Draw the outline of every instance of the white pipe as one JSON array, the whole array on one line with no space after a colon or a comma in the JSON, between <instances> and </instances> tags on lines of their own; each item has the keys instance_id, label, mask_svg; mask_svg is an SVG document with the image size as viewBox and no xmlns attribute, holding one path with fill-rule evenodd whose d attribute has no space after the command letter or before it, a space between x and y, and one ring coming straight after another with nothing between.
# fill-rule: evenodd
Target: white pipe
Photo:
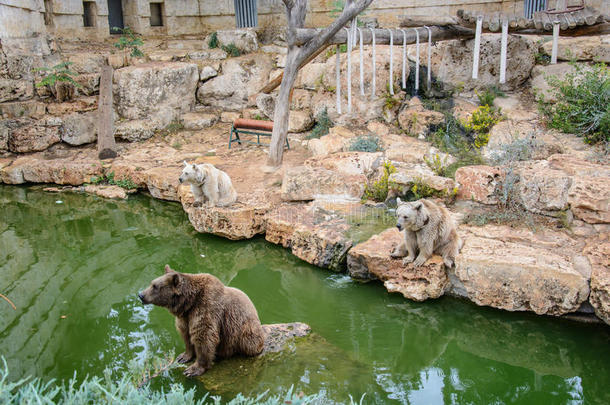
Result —
<instances>
[{"instance_id":1,"label":"white pipe","mask_svg":"<svg viewBox=\"0 0 610 405\"><path fill-rule=\"evenodd\" d=\"M558 41L560 28L560 24L559 21L555 20L554 22L553 20L553 40L552 47L551 64L556 64L557 62L558 48Z\"/></svg>"},{"instance_id":2,"label":"white pipe","mask_svg":"<svg viewBox=\"0 0 610 405\"><path fill-rule=\"evenodd\" d=\"M477 79L478 77L479 62L480 48L481 36L482 28L483 16L479 15L477 18L476 26L475 39L473 54L473 62L472 79Z\"/></svg>"},{"instance_id":3,"label":"white pipe","mask_svg":"<svg viewBox=\"0 0 610 405\"><path fill-rule=\"evenodd\" d=\"M336 46L336 103L337 113L340 114L342 113L341 108L341 94L340 71L340 46L338 43Z\"/></svg>"},{"instance_id":4,"label":"white pipe","mask_svg":"<svg viewBox=\"0 0 610 405\"><path fill-rule=\"evenodd\" d=\"M501 50L500 61L500 77L499 82L502 84L506 82L507 53L507 48L508 26L508 19L504 18L502 22Z\"/></svg>"},{"instance_id":5,"label":"white pipe","mask_svg":"<svg viewBox=\"0 0 610 405\"><path fill-rule=\"evenodd\" d=\"M424 26L428 32L428 46L427 67L427 89L430 90L431 86L431 69L432 71L431 62L431 56L432 48L431 50L432 42L432 38L431 31L430 27L426 26Z\"/></svg>"},{"instance_id":6,"label":"white pipe","mask_svg":"<svg viewBox=\"0 0 610 405\"><path fill-rule=\"evenodd\" d=\"M351 113L352 109L351 76L351 56L353 41L351 35L351 30L346 28L347 34L347 87L348 109L348 113Z\"/></svg>"},{"instance_id":7,"label":"white pipe","mask_svg":"<svg viewBox=\"0 0 610 405\"><path fill-rule=\"evenodd\" d=\"M389 85L389 89L390 95L394 95L393 84L393 32L390 28L388 30L390 34L390 43L389 54L390 58L389 77L390 82Z\"/></svg>"},{"instance_id":8,"label":"white pipe","mask_svg":"<svg viewBox=\"0 0 610 405\"><path fill-rule=\"evenodd\" d=\"M363 34L361 28L357 28L357 29L359 33L359 39L360 43L359 47L360 67L360 92L361 96L365 96L364 89L364 82L363 61Z\"/></svg>"},{"instance_id":9,"label":"white pipe","mask_svg":"<svg viewBox=\"0 0 610 405\"><path fill-rule=\"evenodd\" d=\"M356 15L352 21L352 24L350 28L351 32L352 42L352 51L355 46L356 46L357 40L356 35L357 21L357 17Z\"/></svg>"},{"instance_id":10,"label":"white pipe","mask_svg":"<svg viewBox=\"0 0 610 405\"><path fill-rule=\"evenodd\" d=\"M407 51L406 44L406 32L403 28L399 30L403 33L403 43L402 64L402 77L401 75L402 82L401 80L402 85L402 89L406 89L406 59L407 61L406 54L406 49Z\"/></svg>"},{"instance_id":11,"label":"white pipe","mask_svg":"<svg viewBox=\"0 0 610 405\"><path fill-rule=\"evenodd\" d=\"M370 28L372 35L372 95L374 98L376 91L376 61L375 40L375 32L373 28Z\"/></svg>"},{"instance_id":12,"label":"white pipe","mask_svg":"<svg viewBox=\"0 0 610 405\"><path fill-rule=\"evenodd\" d=\"M415 92L417 93L419 89L419 82L420 60L420 40L419 33L417 28L412 28L415 32L416 36L416 57L415 78Z\"/></svg>"}]
</instances>

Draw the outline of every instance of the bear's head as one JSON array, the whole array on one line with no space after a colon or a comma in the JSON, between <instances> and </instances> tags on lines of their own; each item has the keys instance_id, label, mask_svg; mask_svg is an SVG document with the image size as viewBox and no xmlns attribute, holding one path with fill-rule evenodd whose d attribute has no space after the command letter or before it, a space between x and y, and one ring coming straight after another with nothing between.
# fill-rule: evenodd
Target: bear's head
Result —
<instances>
[{"instance_id":1,"label":"bear's head","mask_svg":"<svg viewBox=\"0 0 610 405\"><path fill-rule=\"evenodd\" d=\"M179 178L180 183L201 184L205 181L205 171L201 169L198 165L188 163L184 160L184 167L182 172Z\"/></svg>"},{"instance_id":2,"label":"bear's head","mask_svg":"<svg viewBox=\"0 0 610 405\"><path fill-rule=\"evenodd\" d=\"M429 214L425 206L421 200L413 202L404 202L397 198L397 202L398 206L396 211L397 217L397 228L401 231L405 229L416 232L424 227L429 222Z\"/></svg>"},{"instance_id":3,"label":"bear's head","mask_svg":"<svg viewBox=\"0 0 610 405\"><path fill-rule=\"evenodd\" d=\"M138 296L143 304L152 304L170 309L171 312L181 299L183 290L184 276L180 273L173 270L166 264L164 275L153 280L148 288L138 293Z\"/></svg>"}]
</instances>

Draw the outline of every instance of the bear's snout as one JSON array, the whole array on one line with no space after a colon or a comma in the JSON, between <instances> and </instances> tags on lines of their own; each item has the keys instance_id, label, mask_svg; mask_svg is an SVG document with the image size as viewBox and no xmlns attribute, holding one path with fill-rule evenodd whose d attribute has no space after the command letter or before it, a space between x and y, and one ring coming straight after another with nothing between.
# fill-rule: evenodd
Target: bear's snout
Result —
<instances>
[{"instance_id":1,"label":"bear's snout","mask_svg":"<svg viewBox=\"0 0 610 405\"><path fill-rule=\"evenodd\" d=\"M137 295L139 299L140 299L143 304L146 304L145 298L143 292L139 292Z\"/></svg>"},{"instance_id":2,"label":"bear's snout","mask_svg":"<svg viewBox=\"0 0 610 405\"><path fill-rule=\"evenodd\" d=\"M183 183L183 178L181 177L179 177L179 182L182 183Z\"/></svg>"},{"instance_id":3,"label":"bear's snout","mask_svg":"<svg viewBox=\"0 0 610 405\"><path fill-rule=\"evenodd\" d=\"M396 226L400 232L401 230L402 232L402 228L401 224L397 224Z\"/></svg>"}]
</instances>

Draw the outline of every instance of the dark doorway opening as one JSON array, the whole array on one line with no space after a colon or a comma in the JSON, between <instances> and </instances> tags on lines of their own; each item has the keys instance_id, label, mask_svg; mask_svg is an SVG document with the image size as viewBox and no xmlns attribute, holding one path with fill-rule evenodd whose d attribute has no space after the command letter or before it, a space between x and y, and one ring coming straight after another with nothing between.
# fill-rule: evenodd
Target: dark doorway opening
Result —
<instances>
[{"instance_id":1,"label":"dark doorway opening","mask_svg":"<svg viewBox=\"0 0 610 405\"><path fill-rule=\"evenodd\" d=\"M96 10L96 6L95 2L91 1L83 1L83 23L84 27L94 27L95 25Z\"/></svg>"},{"instance_id":2,"label":"dark doorway opening","mask_svg":"<svg viewBox=\"0 0 610 405\"><path fill-rule=\"evenodd\" d=\"M110 31L111 34L116 34L121 33L121 31L124 27L123 17L122 2L121 0L108 0L108 16Z\"/></svg>"},{"instance_id":3,"label":"dark doorway opening","mask_svg":"<svg viewBox=\"0 0 610 405\"><path fill-rule=\"evenodd\" d=\"M162 8L163 4L161 3L150 3L150 26L163 26L163 12Z\"/></svg>"}]
</instances>

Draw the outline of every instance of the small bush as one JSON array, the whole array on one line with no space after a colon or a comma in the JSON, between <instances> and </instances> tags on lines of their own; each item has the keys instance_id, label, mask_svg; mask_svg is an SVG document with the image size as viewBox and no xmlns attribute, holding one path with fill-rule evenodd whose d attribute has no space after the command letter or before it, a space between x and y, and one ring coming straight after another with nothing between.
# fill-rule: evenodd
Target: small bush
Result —
<instances>
[{"instance_id":1,"label":"small bush","mask_svg":"<svg viewBox=\"0 0 610 405\"><path fill-rule=\"evenodd\" d=\"M424 161L427 165L435 174L439 176L446 177L446 167L443 160L439 154L435 154L430 158L424 156Z\"/></svg>"},{"instance_id":2,"label":"small bush","mask_svg":"<svg viewBox=\"0 0 610 405\"><path fill-rule=\"evenodd\" d=\"M40 87L44 86L53 87L58 82L66 82L70 83L76 87L83 87L73 79L79 74L74 72L69 69L69 66L73 64L73 62L62 62L50 68L45 67L33 69L34 72L46 72L42 80L38 83L36 83L36 87Z\"/></svg>"},{"instance_id":3,"label":"small bush","mask_svg":"<svg viewBox=\"0 0 610 405\"><path fill-rule=\"evenodd\" d=\"M111 185L115 185L128 190L136 189L139 187L134 183L130 177L126 177L121 179L116 180L114 172L111 172L106 175L103 175L96 177L91 178L91 183L97 185L104 184Z\"/></svg>"},{"instance_id":4,"label":"small bush","mask_svg":"<svg viewBox=\"0 0 610 405\"><path fill-rule=\"evenodd\" d=\"M328 134L330 128L334 126L334 124L328 115L327 109L325 107L316 117L316 123L314 127L310 133L305 139L316 139Z\"/></svg>"},{"instance_id":5,"label":"small bush","mask_svg":"<svg viewBox=\"0 0 610 405\"><path fill-rule=\"evenodd\" d=\"M210 38L208 42L208 46L210 49L214 49L219 47L219 43L217 35L217 32L213 32L210 36Z\"/></svg>"},{"instance_id":6,"label":"small bush","mask_svg":"<svg viewBox=\"0 0 610 405\"><path fill-rule=\"evenodd\" d=\"M493 126L501 120L501 115L498 110L487 105L480 105L473 113L470 118L462 123L465 129L475 134L474 144L478 149L486 145L489 139L489 132Z\"/></svg>"},{"instance_id":7,"label":"small bush","mask_svg":"<svg viewBox=\"0 0 610 405\"><path fill-rule=\"evenodd\" d=\"M482 91L482 93L476 92L477 98L478 96L480 106L486 106L493 107L493 103L496 97L504 97L505 95L498 87L494 86L490 86Z\"/></svg>"},{"instance_id":8,"label":"small bush","mask_svg":"<svg viewBox=\"0 0 610 405\"><path fill-rule=\"evenodd\" d=\"M378 202L382 202L386 200L388 195L389 187L389 179L390 175L396 172L396 169L389 160L383 163L383 173L380 179L376 181L371 184L367 184L364 191L363 200L373 200Z\"/></svg>"},{"instance_id":9,"label":"small bush","mask_svg":"<svg viewBox=\"0 0 610 405\"><path fill-rule=\"evenodd\" d=\"M221 46L222 50L224 50L229 56L233 57L237 57L241 55L241 51L240 50L234 43L230 43L230 44Z\"/></svg>"},{"instance_id":10,"label":"small bush","mask_svg":"<svg viewBox=\"0 0 610 405\"><path fill-rule=\"evenodd\" d=\"M549 126L566 133L572 133L583 137L586 143L593 144L603 142L610 143L610 71L605 63L598 63L589 69L580 64L573 63L576 72L567 74L562 78L552 76L546 79L551 88L551 92L557 101L552 103L539 98L539 109L546 119Z\"/></svg>"},{"instance_id":11,"label":"small bush","mask_svg":"<svg viewBox=\"0 0 610 405\"><path fill-rule=\"evenodd\" d=\"M117 48L121 50L127 48L131 49L130 55L133 57L141 57L145 55L139 48L139 46L143 46L144 44L143 40L135 33L128 27L123 28L113 27L113 30L121 33L122 34L114 45Z\"/></svg>"},{"instance_id":12,"label":"small bush","mask_svg":"<svg viewBox=\"0 0 610 405\"><path fill-rule=\"evenodd\" d=\"M370 152L375 152L383 150L380 139L374 135L362 135L364 136L359 136L353 139L349 147L349 151Z\"/></svg>"}]
</instances>

